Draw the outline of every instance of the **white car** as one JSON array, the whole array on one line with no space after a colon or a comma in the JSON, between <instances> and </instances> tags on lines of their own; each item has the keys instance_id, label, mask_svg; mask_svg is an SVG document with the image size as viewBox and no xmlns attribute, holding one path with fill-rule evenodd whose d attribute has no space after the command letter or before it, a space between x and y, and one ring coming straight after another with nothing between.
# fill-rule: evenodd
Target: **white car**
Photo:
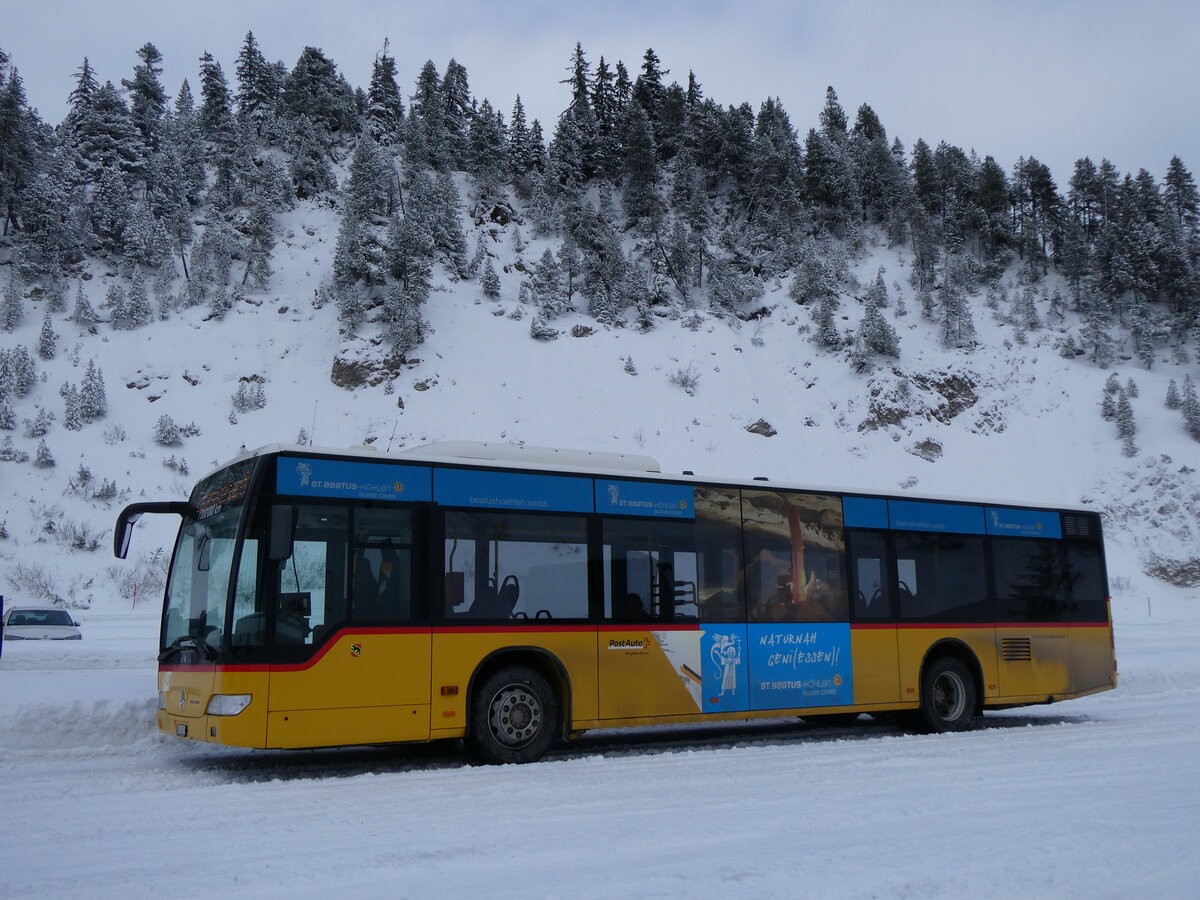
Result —
<instances>
[{"instance_id":1,"label":"white car","mask_svg":"<svg viewBox=\"0 0 1200 900\"><path fill-rule=\"evenodd\" d=\"M82 637L79 625L65 610L47 607L14 607L5 612L3 623L3 641L30 640L78 640Z\"/></svg>"}]
</instances>

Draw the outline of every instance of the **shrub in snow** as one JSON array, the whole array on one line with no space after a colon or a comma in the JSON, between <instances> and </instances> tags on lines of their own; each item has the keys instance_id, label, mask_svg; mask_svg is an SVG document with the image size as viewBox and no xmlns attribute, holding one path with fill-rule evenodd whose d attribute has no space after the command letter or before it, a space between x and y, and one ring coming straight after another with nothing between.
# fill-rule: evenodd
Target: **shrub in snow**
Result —
<instances>
[{"instance_id":1,"label":"shrub in snow","mask_svg":"<svg viewBox=\"0 0 1200 900\"><path fill-rule=\"evenodd\" d=\"M541 315L535 315L531 321L530 334L532 338L545 341L554 340L559 336L559 332L545 321Z\"/></svg>"},{"instance_id":2,"label":"shrub in snow","mask_svg":"<svg viewBox=\"0 0 1200 900\"><path fill-rule=\"evenodd\" d=\"M154 429L153 440L161 446L178 446L182 444L182 436L179 428L173 421L169 415L164 414L159 419Z\"/></svg>"},{"instance_id":3,"label":"shrub in snow","mask_svg":"<svg viewBox=\"0 0 1200 900\"><path fill-rule=\"evenodd\" d=\"M689 395L694 396L698 387L700 376L699 372L694 364L690 364L685 368L679 368L675 372L668 376L670 382L675 385L681 388Z\"/></svg>"}]
</instances>

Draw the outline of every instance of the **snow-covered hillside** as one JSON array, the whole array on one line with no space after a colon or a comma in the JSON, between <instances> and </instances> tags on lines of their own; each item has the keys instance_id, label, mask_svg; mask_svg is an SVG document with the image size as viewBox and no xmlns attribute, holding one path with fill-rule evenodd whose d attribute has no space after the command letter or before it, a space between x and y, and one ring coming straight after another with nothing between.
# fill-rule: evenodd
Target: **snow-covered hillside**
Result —
<instances>
[{"instance_id":1,"label":"snow-covered hillside","mask_svg":"<svg viewBox=\"0 0 1200 900\"><path fill-rule=\"evenodd\" d=\"M970 299L979 345L973 352L942 348L936 323L924 319L908 285L907 252L872 234L842 298L837 325L844 332L857 329L867 288L881 272L890 303L883 313L900 337L900 358L875 357L868 372L855 372L846 356L815 345L812 309L789 300L787 278L769 286L757 318L722 317L703 311L652 317L646 330L629 310L627 327L605 326L579 312L555 319L556 340L530 338L531 309L517 299L523 273L550 243L534 239L515 252L509 227L463 225L483 238L501 279L500 299L485 299L476 281L439 278L425 310L432 331L401 365L369 328L359 338L340 334L336 310L317 291L329 270L339 213L327 203L305 202L284 214L269 290L251 292L219 321L204 308L185 309L137 330L113 330L103 322L90 335L60 314L52 317L57 352L52 360L37 360L37 381L27 397L13 402L17 430L3 434L26 460L0 462L4 537L0 542L0 591L13 600L59 599L74 609L125 607L139 582L146 603L154 580L131 563L116 564L108 554L111 523L125 501L184 497L195 479L245 446L295 441L303 431L319 446L373 445L383 453L441 439L474 439L646 453L668 470L852 488L955 495L1047 504L1091 503L1105 512L1115 594L1140 595L1146 567L1186 580L1200 530L1200 453L1164 400L1168 385L1196 367L1171 363L1165 347L1149 372L1127 359L1114 368L1122 385L1135 381L1136 456L1124 457L1114 423L1100 417L1108 371L1059 351L1080 326L1070 311L1061 321L1038 299L1043 328L1019 336L1006 303L991 309L983 295ZM104 373L108 415L76 432L63 429L62 385L78 384L91 360ZM3 347L37 347L43 308L35 293L27 299L24 323L2 339ZM139 526L134 556L170 546L170 524L148 521ZM82 283L94 305L120 274L95 260ZM163 416L197 431L176 447L156 444L155 429ZM235 412L238 385L263 387L265 408ZM44 438L25 436L41 409L56 416ZM115 483L117 495L101 501L93 496L104 481ZM43 440L56 465L34 465ZM1037 297L1055 290L1053 275Z\"/></svg>"}]
</instances>

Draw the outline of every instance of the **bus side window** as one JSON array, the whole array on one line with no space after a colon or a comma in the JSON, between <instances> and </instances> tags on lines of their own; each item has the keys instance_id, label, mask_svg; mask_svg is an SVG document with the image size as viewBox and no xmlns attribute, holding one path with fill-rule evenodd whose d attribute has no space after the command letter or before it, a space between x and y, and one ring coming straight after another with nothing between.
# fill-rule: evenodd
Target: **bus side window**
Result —
<instances>
[{"instance_id":1,"label":"bus side window","mask_svg":"<svg viewBox=\"0 0 1200 900\"><path fill-rule=\"evenodd\" d=\"M887 574L886 537L882 532L850 531L848 536L855 618L859 620L873 620L892 617L891 588L890 579Z\"/></svg>"},{"instance_id":2,"label":"bus side window","mask_svg":"<svg viewBox=\"0 0 1200 900\"><path fill-rule=\"evenodd\" d=\"M650 622L697 619L699 612L694 527L691 522L645 519L606 519L603 523L603 550L605 618L613 621Z\"/></svg>"}]
</instances>

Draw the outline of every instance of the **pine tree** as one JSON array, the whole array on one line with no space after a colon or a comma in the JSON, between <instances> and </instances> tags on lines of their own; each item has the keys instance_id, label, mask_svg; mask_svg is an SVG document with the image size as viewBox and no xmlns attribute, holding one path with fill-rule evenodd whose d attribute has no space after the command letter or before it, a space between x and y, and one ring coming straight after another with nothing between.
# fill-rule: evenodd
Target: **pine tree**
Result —
<instances>
[{"instance_id":1,"label":"pine tree","mask_svg":"<svg viewBox=\"0 0 1200 900\"><path fill-rule=\"evenodd\" d=\"M159 319L166 321L169 317L173 284L177 274L173 261L167 257L156 271L153 286L153 293L159 305Z\"/></svg>"},{"instance_id":2,"label":"pine tree","mask_svg":"<svg viewBox=\"0 0 1200 900\"><path fill-rule=\"evenodd\" d=\"M466 169L474 179L479 198L482 203L492 203L503 198L505 185L511 173L511 167L502 116L494 111L489 101L485 98L471 119L466 142Z\"/></svg>"},{"instance_id":3,"label":"pine tree","mask_svg":"<svg viewBox=\"0 0 1200 900\"><path fill-rule=\"evenodd\" d=\"M1167 409L1179 409L1182 405L1182 400L1175 379L1170 379L1165 399L1165 405Z\"/></svg>"},{"instance_id":4,"label":"pine tree","mask_svg":"<svg viewBox=\"0 0 1200 900\"><path fill-rule=\"evenodd\" d=\"M1124 389L1120 389L1117 395L1115 420L1118 436L1124 438L1133 435L1136 431L1132 408L1129 396Z\"/></svg>"},{"instance_id":5,"label":"pine tree","mask_svg":"<svg viewBox=\"0 0 1200 900\"><path fill-rule=\"evenodd\" d=\"M10 273L0 304L0 328L9 333L14 332L24 319L24 306L18 276L14 273Z\"/></svg>"},{"instance_id":6,"label":"pine tree","mask_svg":"<svg viewBox=\"0 0 1200 900\"><path fill-rule=\"evenodd\" d=\"M134 327L131 319L127 295L123 287L114 283L107 290L103 308L108 311L111 327L115 330L127 330Z\"/></svg>"},{"instance_id":7,"label":"pine tree","mask_svg":"<svg viewBox=\"0 0 1200 900\"><path fill-rule=\"evenodd\" d=\"M152 321L154 317L140 269L135 268L132 277L126 301L126 310L130 328L138 328Z\"/></svg>"},{"instance_id":8,"label":"pine tree","mask_svg":"<svg viewBox=\"0 0 1200 900\"><path fill-rule=\"evenodd\" d=\"M87 242L79 211L84 205L85 196L78 171L69 148L54 139L48 147L17 198L16 209L22 228L15 239L19 251L18 264L23 272L31 276L50 274L53 282L64 269L82 259L84 246Z\"/></svg>"},{"instance_id":9,"label":"pine tree","mask_svg":"<svg viewBox=\"0 0 1200 900\"><path fill-rule=\"evenodd\" d=\"M1197 396L1197 392L1190 375L1185 375L1183 389L1183 400L1181 406L1185 429L1194 440L1200 441L1200 400Z\"/></svg>"},{"instance_id":10,"label":"pine tree","mask_svg":"<svg viewBox=\"0 0 1200 900\"><path fill-rule=\"evenodd\" d=\"M1121 386L1118 374L1112 371L1104 383L1104 393L1115 396L1119 393Z\"/></svg>"},{"instance_id":11,"label":"pine tree","mask_svg":"<svg viewBox=\"0 0 1200 900\"><path fill-rule=\"evenodd\" d=\"M358 141L352 156L344 189L345 204L348 211L353 206L360 215L390 216L394 211L396 199L395 174L391 160L370 134L365 134Z\"/></svg>"},{"instance_id":12,"label":"pine tree","mask_svg":"<svg viewBox=\"0 0 1200 900\"><path fill-rule=\"evenodd\" d=\"M56 466L56 462L44 439L42 439L38 445L34 461L34 465L39 468L48 468Z\"/></svg>"},{"instance_id":13,"label":"pine tree","mask_svg":"<svg viewBox=\"0 0 1200 900\"><path fill-rule=\"evenodd\" d=\"M336 64L318 48L307 46L303 50L295 65L283 84L282 100L292 117L308 119L324 140L334 132L352 132L356 129L357 109L352 92L347 93L348 85L339 76Z\"/></svg>"},{"instance_id":14,"label":"pine tree","mask_svg":"<svg viewBox=\"0 0 1200 900\"><path fill-rule=\"evenodd\" d=\"M132 80L122 80L122 85L129 91L131 103L130 113L132 122L141 135L145 155L157 151L162 137L163 118L167 105L167 95L159 77L162 72L162 53L149 41L136 52L142 63L135 67Z\"/></svg>"},{"instance_id":15,"label":"pine tree","mask_svg":"<svg viewBox=\"0 0 1200 900\"><path fill-rule=\"evenodd\" d=\"M552 251L547 248L540 259L534 266L531 274L530 287L533 301L539 308L541 316L547 320L553 319L567 311L570 307L564 292L562 268Z\"/></svg>"},{"instance_id":16,"label":"pine tree","mask_svg":"<svg viewBox=\"0 0 1200 900\"><path fill-rule=\"evenodd\" d=\"M53 329L50 310L46 309L39 337L38 350L38 356L43 360L50 360L56 357L56 348L57 336Z\"/></svg>"},{"instance_id":17,"label":"pine tree","mask_svg":"<svg viewBox=\"0 0 1200 900\"><path fill-rule=\"evenodd\" d=\"M433 186L431 195L427 200L423 197L414 198L414 202L420 202L433 212L427 220L436 253L448 271L455 276L460 276L467 262L466 254L467 250L466 239L462 229L462 215L461 200L453 176L448 172L439 172Z\"/></svg>"},{"instance_id":18,"label":"pine tree","mask_svg":"<svg viewBox=\"0 0 1200 900\"><path fill-rule=\"evenodd\" d=\"M389 276L399 282L405 296L405 302L412 302L420 305L428 298L431 288L432 268L435 250L434 241L425 212L413 201L407 214L393 218L388 229L388 245L384 255Z\"/></svg>"},{"instance_id":19,"label":"pine tree","mask_svg":"<svg viewBox=\"0 0 1200 900\"><path fill-rule=\"evenodd\" d=\"M317 128L307 116L301 115L295 118L287 149L291 156L289 171L296 195L299 199L308 199L322 192L336 187L336 180L329 162L329 155L322 129Z\"/></svg>"},{"instance_id":20,"label":"pine tree","mask_svg":"<svg viewBox=\"0 0 1200 900\"><path fill-rule=\"evenodd\" d=\"M203 138L200 121L188 81L185 78L176 97L173 116L170 123L171 140L180 165L180 176L179 189L188 202L193 205L198 204L206 183ZM176 228L172 228L172 235L179 246L185 245L190 237L190 228L183 234ZM185 213L178 224L190 226L190 220Z\"/></svg>"},{"instance_id":21,"label":"pine tree","mask_svg":"<svg viewBox=\"0 0 1200 900\"><path fill-rule=\"evenodd\" d=\"M235 125L232 109L232 98L227 81L220 63L207 50L200 58L200 81L201 103L198 113L198 124L201 132L206 139L218 145L229 145L234 141Z\"/></svg>"},{"instance_id":22,"label":"pine tree","mask_svg":"<svg viewBox=\"0 0 1200 900\"><path fill-rule=\"evenodd\" d=\"M1113 340L1109 331L1111 320L1111 308L1107 298L1102 291L1090 290L1084 293L1084 324L1080 335L1082 347L1089 352L1091 360L1102 368L1110 365L1114 357Z\"/></svg>"},{"instance_id":23,"label":"pine tree","mask_svg":"<svg viewBox=\"0 0 1200 900\"><path fill-rule=\"evenodd\" d=\"M131 217L131 205L129 188L117 169L107 168L100 173L97 186L93 195L89 215L89 222L92 232L99 240L103 248L111 252L121 251L123 244L123 235Z\"/></svg>"},{"instance_id":24,"label":"pine tree","mask_svg":"<svg viewBox=\"0 0 1200 900\"><path fill-rule=\"evenodd\" d=\"M250 122L256 134L261 138L266 133L279 105L282 89L282 82L274 66L270 64L262 53L252 32L248 31L237 59L235 74L238 82L237 101L237 118Z\"/></svg>"},{"instance_id":25,"label":"pine tree","mask_svg":"<svg viewBox=\"0 0 1200 900\"><path fill-rule=\"evenodd\" d=\"M13 409L7 398L0 392L0 430L5 430L10 431L15 429L16 425L16 417Z\"/></svg>"},{"instance_id":26,"label":"pine tree","mask_svg":"<svg viewBox=\"0 0 1200 900\"><path fill-rule=\"evenodd\" d=\"M94 360L89 360L80 388L80 415L83 423L89 423L105 417L107 413L107 396L102 371L95 364Z\"/></svg>"},{"instance_id":27,"label":"pine tree","mask_svg":"<svg viewBox=\"0 0 1200 900\"><path fill-rule=\"evenodd\" d=\"M88 298L84 291L82 281L77 286L75 301L69 320L84 329L91 331L99 319Z\"/></svg>"},{"instance_id":28,"label":"pine tree","mask_svg":"<svg viewBox=\"0 0 1200 900\"><path fill-rule=\"evenodd\" d=\"M814 340L818 345L826 349L833 350L840 348L842 344L842 338L837 328L836 321L836 314L838 303L836 295L832 293L822 295L813 315L813 323L816 329Z\"/></svg>"},{"instance_id":29,"label":"pine tree","mask_svg":"<svg viewBox=\"0 0 1200 900\"><path fill-rule=\"evenodd\" d=\"M400 283L392 283L385 293L381 314L384 339L404 358L423 341L427 326L422 318L420 308L424 299L414 295Z\"/></svg>"},{"instance_id":30,"label":"pine tree","mask_svg":"<svg viewBox=\"0 0 1200 900\"><path fill-rule=\"evenodd\" d=\"M1117 411L1115 395L1111 394L1105 393L1102 400L1101 407L1101 414L1103 419L1107 421L1115 420Z\"/></svg>"},{"instance_id":31,"label":"pine tree","mask_svg":"<svg viewBox=\"0 0 1200 900\"><path fill-rule=\"evenodd\" d=\"M480 282L481 289L485 297L492 299L499 299L501 289L500 280L492 264L491 257L484 259Z\"/></svg>"},{"instance_id":32,"label":"pine tree","mask_svg":"<svg viewBox=\"0 0 1200 900\"><path fill-rule=\"evenodd\" d=\"M860 344L868 352L895 358L900 357L899 338L895 330L882 314L882 307L873 304L868 306L861 322L858 337Z\"/></svg>"},{"instance_id":33,"label":"pine tree","mask_svg":"<svg viewBox=\"0 0 1200 900\"><path fill-rule=\"evenodd\" d=\"M84 170L83 174L88 182L97 183L103 173L110 172L122 179L138 180L145 173L145 156L142 136L132 119L128 108L116 87L109 81L97 89L72 125L69 140Z\"/></svg>"},{"instance_id":34,"label":"pine tree","mask_svg":"<svg viewBox=\"0 0 1200 900\"><path fill-rule=\"evenodd\" d=\"M385 38L383 48L374 60L370 85L367 96L366 120L368 133L381 145L389 146L399 141L404 120L404 108L400 90L396 81L396 62L389 52L389 41Z\"/></svg>"},{"instance_id":35,"label":"pine tree","mask_svg":"<svg viewBox=\"0 0 1200 900\"><path fill-rule=\"evenodd\" d=\"M81 410L81 401L79 392L74 384L66 384L62 392L64 403L63 428L69 431L78 431L82 429L83 421Z\"/></svg>"},{"instance_id":36,"label":"pine tree","mask_svg":"<svg viewBox=\"0 0 1200 900\"><path fill-rule=\"evenodd\" d=\"M459 169L464 168L467 152L467 137L473 103L468 83L468 76L466 68L452 58L449 62L441 82L441 96L443 104L442 120L447 142L446 146L449 156L440 160L436 168L443 171L448 168L447 163L453 163L453 167Z\"/></svg>"}]
</instances>

